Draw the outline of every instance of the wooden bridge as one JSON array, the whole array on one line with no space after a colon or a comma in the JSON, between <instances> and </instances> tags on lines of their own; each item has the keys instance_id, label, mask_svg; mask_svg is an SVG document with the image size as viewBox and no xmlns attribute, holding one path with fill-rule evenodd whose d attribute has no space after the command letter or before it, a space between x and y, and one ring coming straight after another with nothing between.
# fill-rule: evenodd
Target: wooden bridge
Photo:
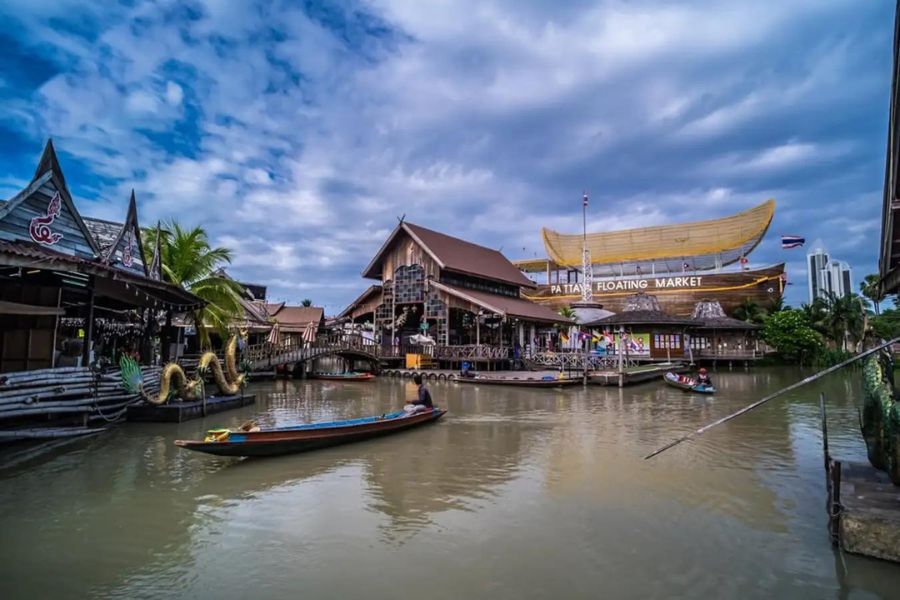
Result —
<instances>
[{"instance_id":1,"label":"wooden bridge","mask_svg":"<svg viewBox=\"0 0 900 600\"><path fill-rule=\"evenodd\" d=\"M329 356L336 356L366 360L377 366L381 357L382 347L369 343L358 336L338 336L321 340L311 344L300 341L275 346L265 343L252 345L245 348L242 355L242 362L248 365L251 371L271 369L279 366L305 363Z\"/></svg>"}]
</instances>

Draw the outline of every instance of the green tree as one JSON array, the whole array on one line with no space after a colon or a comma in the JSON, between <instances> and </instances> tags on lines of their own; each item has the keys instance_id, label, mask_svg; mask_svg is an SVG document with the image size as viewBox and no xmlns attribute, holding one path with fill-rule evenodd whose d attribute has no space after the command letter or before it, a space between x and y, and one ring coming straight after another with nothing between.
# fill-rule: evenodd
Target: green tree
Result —
<instances>
[{"instance_id":1,"label":"green tree","mask_svg":"<svg viewBox=\"0 0 900 600\"><path fill-rule=\"evenodd\" d=\"M302 300L301 305L304 307L311 307L312 305L312 300L308 298Z\"/></svg>"},{"instance_id":2,"label":"green tree","mask_svg":"<svg viewBox=\"0 0 900 600\"><path fill-rule=\"evenodd\" d=\"M872 334L876 339L891 340L900 337L900 309L893 308L889 308L869 320L869 325Z\"/></svg>"},{"instance_id":3,"label":"green tree","mask_svg":"<svg viewBox=\"0 0 900 600\"><path fill-rule=\"evenodd\" d=\"M778 354L787 360L803 362L812 360L823 350L823 344L820 334L811 327L802 311L789 309L772 314L766 321L762 331L763 338L768 345L775 349Z\"/></svg>"},{"instance_id":4,"label":"green tree","mask_svg":"<svg viewBox=\"0 0 900 600\"><path fill-rule=\"evenodd\" d=\"M784 301L783 296L777 296L771 301L767 304L765 309L767 314L771 315L775 313L780 312L788 308Z\"/></svg>"},{"instance_id":5,"label":"green tree","mask_svg":"<svg viewBox=\"0 0 900 600\"><path fill-rule=\"evenodd\" d=\"M206 348L210 345L208 328L217 329L225 338L232 319L242 314L242 307L239 301L240 287L237 283L216 273L220 268L231 262L231 250L221 247L211 247L205 229L199 226L189 229L182 228L179 223L172 221L159 229L161 262L163 276L166 280L187 290L207 302L206 306L194 312L193 316L201 345ZM144 231L145 252L151 254L156 244L157 229L153 228ZM144 259L149 263L151 255Z\"/></svg>"},{"instance_id":6,"label":"green tree","mask_svg":"<svg viewBox=\"0 0 900 600\"><path fill-rule=\"evenodd\" d=\"M880 303L884 298L879 283L881 278L876 274L870 274L865 276L864 280L860 284L860 292L862 296L872 302L876 316L880 314Z\"/></svg>"},{"instance_id":7,"label":"green tree","mask_svg":"<svg viewBox=\"0 0 900 600\"><path fill-rule=\"evenodd\" d=\"M558 310L558 314L563 318L568 319L574 323L578 322L577 313L569 306L564 306Z\"/></svg>"},{"instance_id":8,"label":"green tree","mask_svg":"<svg viewBox=\"0 0 900 600\"><path fill-rule=\"evenodd\" d=\"M826 320L827 314L825 302L820 298L818 298L809 304L803 302L799 310L803 315L808 324L819 333L824 336L827 334L827 329Z\"/></svg>"},{"instance_id":9,"label":"green tree","mask_svg":"<svg viewBox=\"0 0 900 600\"><path fill-rule=\"evenodd\" d=\"M763 322L765 317L765 313L759 304L748 298L745 298L735 309L733 313L734 318L748 322L759 324Z\"/></svg>"},{"instance_id":10,"label":"green tree","mask_svg":"<svg viewBox=\"0 0 900 600\"><path fill-rule=\"evenodd\" d=\"M563 306L558 310L558 314L565 319L570 320L570 324L566 324L558 323L556 326L557 330L563 332L569 331L571 324L576 324L578 321L577 313L569 306Z\"/></svg>"},{"instance_id":11,"label":"green tree","mask_svg":"<svg viewBox=\"0 0 900 600\"><path fill-rule=\"evenodd\" d=\"M819 304L822 315L821 324L826 336L843 350L848 351L848 344L862 341L866 326L866 302L861 296L852 293L844 296L840 296L830 293L821 299Z\"/></svg>"}]
</instances>

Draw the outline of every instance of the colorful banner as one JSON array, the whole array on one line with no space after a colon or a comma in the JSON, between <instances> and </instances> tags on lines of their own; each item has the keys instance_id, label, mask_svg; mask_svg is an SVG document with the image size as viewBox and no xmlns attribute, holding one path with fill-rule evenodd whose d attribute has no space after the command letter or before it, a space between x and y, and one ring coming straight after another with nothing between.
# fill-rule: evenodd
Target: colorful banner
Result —
<instances>
[{"instance_id":1,"label":"colorful banner","mask_svg":"<svg viewBox=\"0 0 900 600\"><path fill-rule=\"evenodd\" d=\"M627 356L642 357L650 357L650 333L636 333L634 334L624 333L624 345ZM593 349L594 352L601 355L614 355L618 346L619 333L601 332L595 332L593 342L596 344Z\"/></svg>"}]
</instances>

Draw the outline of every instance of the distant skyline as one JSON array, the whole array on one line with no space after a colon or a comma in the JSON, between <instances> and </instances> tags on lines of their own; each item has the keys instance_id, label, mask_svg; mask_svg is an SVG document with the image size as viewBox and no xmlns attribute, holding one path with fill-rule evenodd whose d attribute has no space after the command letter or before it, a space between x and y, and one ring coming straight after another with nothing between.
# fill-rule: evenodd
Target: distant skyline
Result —
<instances>
[{"instance_id":1,"label":"distant skyline","mask_svg":"<svg viewBox=\"0 0 900 600\"><path fill-rule=\"evenodd\" d=\"M376 0L361 2L175 2L86 3L69 0L6 0L0 8L6 26L0 36L0 198L9 198L28 182L46 138L52 137L77 204L84 215L121 221L134 187L143 224L171 218L206 227L214 243L234 249L233 277L269 286L270 299L297 302L308 297L334 315L370 284L359 275L399 218L501 250L511 259L544 256L540 227L580 232L582 190L590 193L589 230L600 231L713 218L749 208L771 197L779 203L769 233L750 258L752 266L787 261L789 304L806 301L806 249L781 250L779 236L788 233L821 240L851 267L857 282L876 270L890 89L894 3L841 0L682 2L475 2Z\"/></svg>"}]
</instances>

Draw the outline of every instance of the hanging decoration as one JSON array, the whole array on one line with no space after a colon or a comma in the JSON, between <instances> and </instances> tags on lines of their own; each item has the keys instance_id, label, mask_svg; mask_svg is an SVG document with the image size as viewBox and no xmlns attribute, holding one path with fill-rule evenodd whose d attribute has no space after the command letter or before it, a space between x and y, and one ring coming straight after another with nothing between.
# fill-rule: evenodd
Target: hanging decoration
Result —
<instances>
[{"instance_id":1,"label":"hanging decoration","mask_svg":"<svg viewBox=\"0 0 900 600\"><path fill-rule=\"evenodd\" d=\"M48 203L45 215L31 219L29 227L29 233L32 240L40 244L49 245L55 244L63 238L63 234L51 231L50 226L59 215L61 211L61 198L58 190Z\"/></svg>"}]
</instances>

